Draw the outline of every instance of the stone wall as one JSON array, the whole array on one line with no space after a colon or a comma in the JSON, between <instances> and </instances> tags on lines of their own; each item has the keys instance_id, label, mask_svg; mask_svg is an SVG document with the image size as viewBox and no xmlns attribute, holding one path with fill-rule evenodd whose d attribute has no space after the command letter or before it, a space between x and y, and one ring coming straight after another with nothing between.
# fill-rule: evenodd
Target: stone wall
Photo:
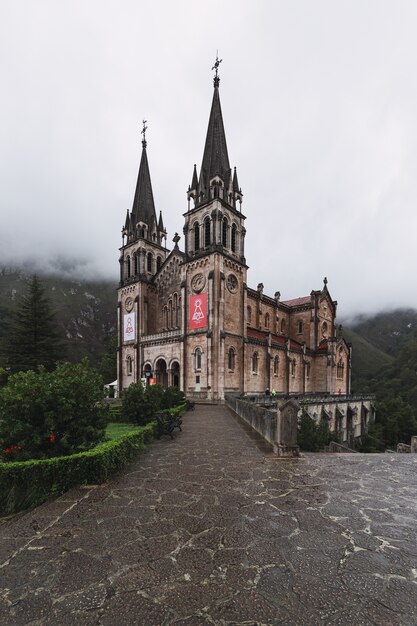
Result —
<instances>
[{"instance_id":1,"label":"stone wall","mask_svg":"<svg viewBox=\"0 0 417 626\"><path fill-rule=\"evenodd\" d=\"M263 437L267 441L272 445L275 444L277 436L277 411L274 409L268 409L230 394L225 397L226 404L238 415Z\"/></svg>"},{"instance_id":2,"label":"stone wall","mask_svg":"<svg viewBox=\"0 0 417 626\"><path fill-rule=\"evenodd\" d=\"M334 395L291 396L299 405L298 416L299 420L304 410L317 424L322 420L328 420L330 431L337 434L343 444L350 447L354 446L368 430L370 424L375 421L374 396ZM250 424L268 441L277 441L272 438L277 436L277 414L279 410L288 400L289 396L266 396L262 394L247 395L244 399L231 396L226 396L226 402L233 410ZM271 415L275 414L274 432L270 433L268 425L261 420L262 415Z\"/></svg>"}]
</instances>

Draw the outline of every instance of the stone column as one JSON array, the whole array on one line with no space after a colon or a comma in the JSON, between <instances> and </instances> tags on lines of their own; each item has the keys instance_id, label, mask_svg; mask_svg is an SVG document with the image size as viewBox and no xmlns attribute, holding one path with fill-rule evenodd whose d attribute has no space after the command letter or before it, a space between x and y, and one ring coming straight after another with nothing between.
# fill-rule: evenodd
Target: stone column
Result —
<instances>
[{"instance_id":1,"label":"stone column","mask_svg":"<svg viewBox=\"0 0 417 626\"><path fill-rule=\"evenodd\" d=\"M300 456L299 447L297 443L298 421L298 413L300 409L300 405L294 400L290 399L280 406L277 411L277 437L274 446L274 452L283 457L296 457Z\"/></svg>"}]
</instances>

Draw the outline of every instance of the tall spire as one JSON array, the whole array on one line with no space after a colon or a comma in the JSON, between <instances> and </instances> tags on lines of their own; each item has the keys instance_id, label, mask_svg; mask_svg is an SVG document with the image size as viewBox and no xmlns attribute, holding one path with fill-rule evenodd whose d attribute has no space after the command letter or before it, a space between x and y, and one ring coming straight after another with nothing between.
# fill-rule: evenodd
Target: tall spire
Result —
<instances>
[{"instance_id":1,"label":"tall spire","mask_svg":"<svg viewBox=\"0 0 417 626\"><path fill-rule=\"evenodd\" d=\"M205 185L209 185L210 180L216 176L223 178L230 169L227 147L219 95L219 85L220 79L218 75L218 68L221 61L217 56L213 69L215 70L214 83L214 91L203 157L200 176L200 185L203 179Z\"/></svg>"},{"instance_id":2,"label":"tall spire","mask_svg":"<svg viewBox=\"0 0 417 626\"><path fill-rule=\"evenodd\" d=\"M132 215L135 223L140 222L144 222L151 228L153 221L157 223L149 168L146 149L147 145L145 133L147 128L145 119L143 122L143 128L141 132L143 136L142 145L142 152L138 176L132 211Z\"/></svg>"}]
</instances>

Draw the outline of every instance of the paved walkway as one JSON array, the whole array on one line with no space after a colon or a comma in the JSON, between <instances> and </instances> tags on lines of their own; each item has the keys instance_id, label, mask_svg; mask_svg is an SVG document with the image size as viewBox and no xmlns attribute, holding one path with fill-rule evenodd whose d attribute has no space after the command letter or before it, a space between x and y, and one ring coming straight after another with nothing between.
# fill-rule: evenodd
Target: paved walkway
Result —
<instances>
[{"instance_id":1,"label":"paved walkway","mask_svg":"<svg viewBox=\"0 0 417 626\"><path fill-rule=\"evenodd\" d=\"M338 625L343 626L416 626L417 614L417 455L308 455L302 460L279 461L253 438L225 407L202 406L185 416L183 433L154 444L114 480L103 486L74 489L60 499L0 525L0 625L134 625L279 624L294 626Z\"/></svg>"}]
</instances>

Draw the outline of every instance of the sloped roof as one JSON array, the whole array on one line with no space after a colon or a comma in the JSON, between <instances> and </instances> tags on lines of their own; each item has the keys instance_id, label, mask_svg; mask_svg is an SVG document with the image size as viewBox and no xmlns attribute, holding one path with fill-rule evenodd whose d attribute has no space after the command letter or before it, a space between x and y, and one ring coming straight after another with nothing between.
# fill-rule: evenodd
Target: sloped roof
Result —
<instances>
[{"instance_id":1,"label":"sloped roof","mask_svg":"<svg viewBox=\"0 0 417 626\"><path fill-rule=\"evenodd\" d=\"M225 133L220 102L218 83L215 85L210 115L202 163L200 177L200 183L203 179L207 185L211 179L217 175L223 178L230 168Z\"/></svg>"},{"instance_id":2,"label":"sloped roof","mask_svg":"<svg viewBox=\"0 0 417 626\"><path fill-rule=\"evenodd\" d=\"M301 297L284 301L282 301L282 305L283 304L290 307L294 307L309 304L311 304L311 296L303 296L305 297Z\"/></svg>"},{"instance_id":3,"label":"sloped roof","mask_svg":"<svg viewBox=\"0 0 417 626\"><path fill-rule=\"evenodd\" d=\"M153 223L157 223L154 201L148 162L146 150L146 143L144 140L141 145L143 146L139 170L136 188L132 210L136 222L143 222L151 227Z\"/></svg>"}]
</instances>

